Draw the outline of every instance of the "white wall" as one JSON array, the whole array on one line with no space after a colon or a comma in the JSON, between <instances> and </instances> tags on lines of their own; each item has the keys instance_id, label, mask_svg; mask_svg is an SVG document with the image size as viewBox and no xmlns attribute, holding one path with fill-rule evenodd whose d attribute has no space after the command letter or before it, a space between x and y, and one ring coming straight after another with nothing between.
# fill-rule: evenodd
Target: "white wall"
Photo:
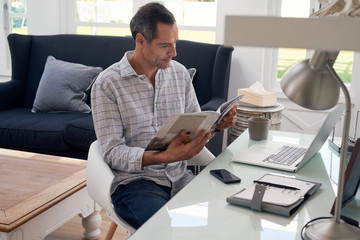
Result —
<instances>
[{"instance_id":1,"label":"white wall","mask_svg":"<svg viewBox=\"0 0 360 240\"><path fill-rule=\"evenodd\" d=\"M61 32L61 28L60 5L60 0L37 0L35 1L27 1L28 11L28 33L36 35L53 34L57 34Z\"/></svg>"},{"instance_id":2,"label":"white wall","mask_svg":"<svg viewBox=\"0 0 360 240\"><path fill-rule=\"evenodd\" d=\"M264 65L264 55L266 50L263 48L237 47L237 45L234 49L231 66L230 81L229 86L228 99L237 96L237 89L248 87L257 81L262 83L262 77ZM216 43L220 44L224 44L225 26L225 15L258 15L262 16L267 15L274 10L272 8L274 0L217 0L217 22ZM227 144L227 132L225 132L223 147L225 148Z\"/></svg>"},{"instance_id":3,"label":"white wall","mask_svg":"<svg viewBox=\"0 0 360 240\"><path fill-rule=\"evenodd\" d=\"M263 57L265 53L265 48L235 47L233 54L230 77L229 98L235 97L237 94L237 89L240 88L248 87L257 81L262 82ZM224 37L225 15L258 15L262 16L272 14L274 10L273 11L274 0L251 0L253 1L245 0L218 0L217 21L218 30L217 28L216 39L217 43L222 44L224 41Z\"/></svg>"},{"instance_id":4,"label":"white wall","mask_svg":"<svg viewBox=\"0 0 360 240\"><path fill-rule=\"evenodd\" d=\"M49 35L53 34L74 33L74 26L70 26L71 22L67 20L75 17L75 12L74 1L70 0L37 0L35 1L28 1L27 5L28 7L28 30L29 34L38 35Z\"/></svg>"}]
</instances>

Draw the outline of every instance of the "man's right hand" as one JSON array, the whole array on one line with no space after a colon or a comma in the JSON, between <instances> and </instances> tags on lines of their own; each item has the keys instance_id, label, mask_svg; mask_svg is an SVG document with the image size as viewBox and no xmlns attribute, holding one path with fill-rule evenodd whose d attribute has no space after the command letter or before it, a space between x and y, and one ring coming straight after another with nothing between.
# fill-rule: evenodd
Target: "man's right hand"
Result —
<instances>
[{"instance_id":1,"label":"man's right hand","mask_svg":"<svg viewBox=\"0 0 360 240\"><path fill-rule=\"evenodd\" d=\"M211 133L206 133L203 129L196 138L189 142L183 141L187 136L186 132L183 129L176 138L174 138L166 150L161 152L159 151L145 151L143 158L143 167L156 164L163 163L168 163L180 161L190 159L201 151L211 136Z\"/></svg>"}]
</instances>

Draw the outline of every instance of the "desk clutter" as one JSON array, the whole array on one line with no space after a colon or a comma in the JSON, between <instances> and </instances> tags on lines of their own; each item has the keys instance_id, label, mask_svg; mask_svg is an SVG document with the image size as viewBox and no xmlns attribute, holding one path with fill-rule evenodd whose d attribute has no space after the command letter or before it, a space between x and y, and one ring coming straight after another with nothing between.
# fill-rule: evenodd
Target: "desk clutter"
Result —
<instances>
[{"instance_id":1,"label":"desk clutter","mask_svg":"<svg viewBox=\"0 0 360 240\"><path fill-rule=\"evenodd\" d=\"M254 180L253 185L243 189L239 192L227 198L226 201L232 204L248 207L257 211L264 211L285 216L291 216L301 205L308 198L321 186L321 183L311 182L284 175L270 174L265 174L265 175L258 180Z\"/></svg>"},{"instance_id":2,"label":"desk clutter","mask_svg":"<svg viewBox=\"0 0 360 240\"><path fill-rule=\"evenodd\" d=\"M254 117L262 117L267 118L271 120L270 130L279 130L281 121L282 110L285 109L283 105L279 103L275 105L270 107L261 107L251 106L237 105L237 121L233 127L228 130L228 145L231 143L239 136L248 128L248 119Z\"/></svg>"},{"instance_id":3,"label":"desk clutter","mask_svg":"<svg viewBox=\"0 0 360 240\"><path fill-rule=\"evenodd\" d=\"M261 117L266 118L271 120L270 130L280 130L281 114L284 106L277 102L277 94L273 92L266 91L260 83L256 82L248 88L242 88L238 89L238 95L244 94L244 96L237 105L237 122L233 127L228 130L228 138L227 143L230 144L248 128L248 119L254 117Z\"/></svg>"}]
</instances>

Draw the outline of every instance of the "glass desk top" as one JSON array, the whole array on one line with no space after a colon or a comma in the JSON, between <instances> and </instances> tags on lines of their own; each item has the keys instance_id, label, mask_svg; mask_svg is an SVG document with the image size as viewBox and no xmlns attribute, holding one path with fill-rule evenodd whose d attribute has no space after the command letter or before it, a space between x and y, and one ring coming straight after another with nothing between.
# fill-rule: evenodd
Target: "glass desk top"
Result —
<instances>
[{"instance_id":1,"label":"glass desk top","mask_svg":"<svg viewBox=\"0 0 360 240\"><path fill-rule=\"evenodd\" d=\"M316 155L296 173L292 173L271 169L231 162L231 157L248 147L255 141L250 140L246 131L216 158L191 182L175 196L139 229L135 234L130 237L131 240L142 239L207 239L272 239L301 239L300 234L302 228L309 220L323 216L331 216L330 211L334 201L337 188L339 159L339 154L331 149L326 142ZM270 172L297 177L301 179L323 183L320 189L310 198L290 217L286 217L264 212L258 212L244 207L228 204L226 198L251 185L253 181ZM310 143L313 136L309 135L277 131L270 131L269 138L280 141L299 143ZM224 168L242 179L241 183L229 184L224 184L211 175L208 171L219 168ZM351 202L353 206L344 208L343 212L360 221L360 214L359 199Z\"/></svg>"}]
</instances>

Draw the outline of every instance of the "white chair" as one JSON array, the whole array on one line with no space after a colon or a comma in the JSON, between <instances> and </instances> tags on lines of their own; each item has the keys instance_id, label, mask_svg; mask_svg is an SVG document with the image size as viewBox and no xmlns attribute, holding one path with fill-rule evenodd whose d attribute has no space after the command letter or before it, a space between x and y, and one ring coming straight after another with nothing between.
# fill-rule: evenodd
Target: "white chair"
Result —
<instances>
[{"instance_id":1,"label":"white chair","mask_svg":"<svg viewBox=\"0 0 360 240\"><path fill-rule=\"evenodd\" d=\"M96 141L91 144L88 155L87 166L87 187L90 197L104 209L106 213L111 219L113 221L106 236L105 240L111 239L113 236L118 225L127 235L131 236L135 231L135 229L118 216L115 211L111 201L110 192L112 181L113 183L114 176L111 170L103 158L98 141ZM215 158L214 156L208 149L204 148L201 152L189 160L188 161L188 165L206 165L210 162Z\"/></svg>"},{"instance_id":2,"label":"white chair","mask_svg":"<svg viewBox=\"0 0 360 240\"><path fill-rule=\"evenodd\" d=\"M87 187L90 197L104 209L106 213L111 219L113 221L106 236L105 240L111 239L118 225L128 236L132 235L136 230L117 215L112 204L110 191L112 182L114 178L114 176L111 170L103 158L98 141L95 141L91 144L88 155L87 168Z\"/></svg>"}]
</instances>

